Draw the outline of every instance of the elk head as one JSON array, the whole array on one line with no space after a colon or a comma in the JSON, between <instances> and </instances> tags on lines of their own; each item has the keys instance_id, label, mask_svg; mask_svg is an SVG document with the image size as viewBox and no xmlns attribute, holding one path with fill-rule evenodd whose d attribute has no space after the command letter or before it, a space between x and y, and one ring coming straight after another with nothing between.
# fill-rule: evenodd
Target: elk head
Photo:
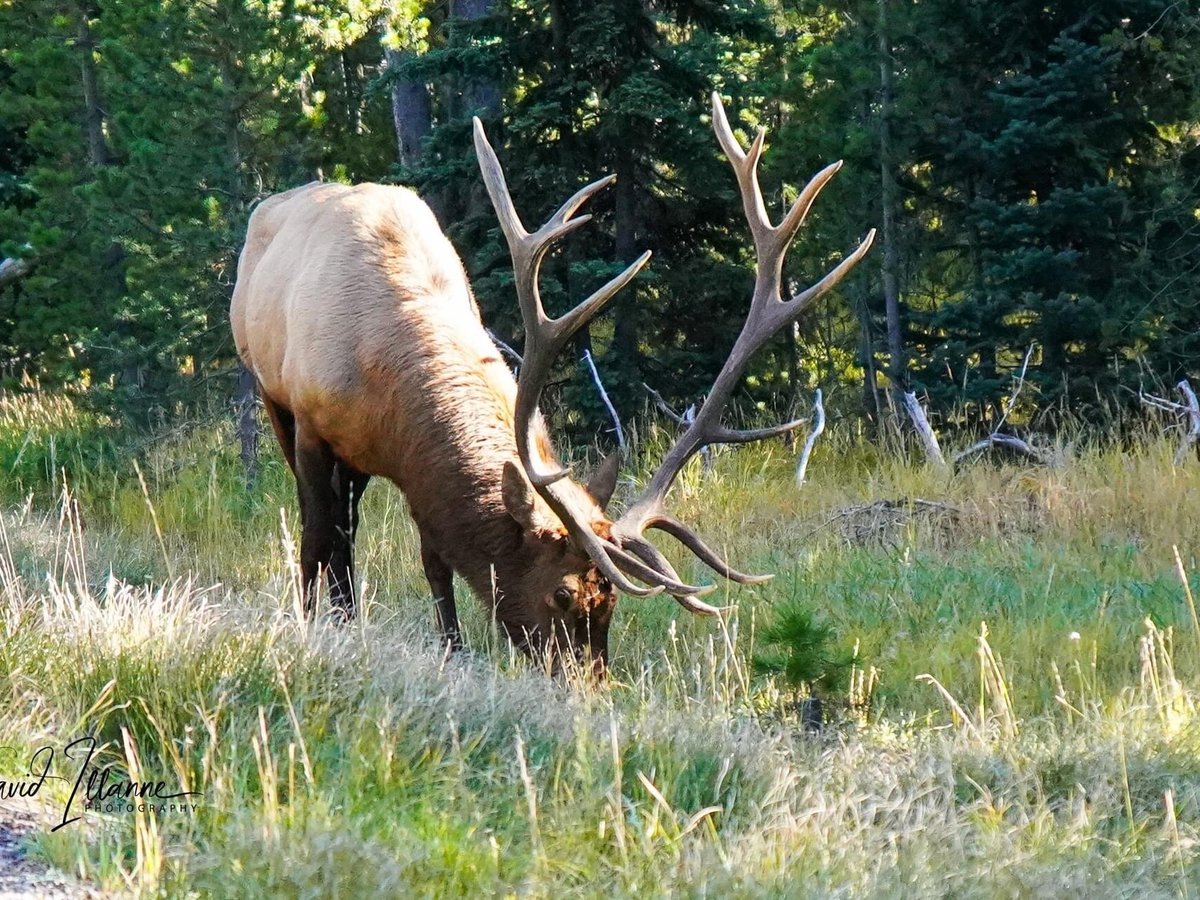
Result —
<instances>
[{"instance_id":1,"label":"elk head","mask_svg":"<svg viewBox=\"0 0 1200 900\"><path fill-rule=\"evenodd\" d=\"M712 117L717 139L734 170L756 251L756 279L749 312L731 352L691 424L676 440L640 495L614 521L603 514L615 478L615 466L592 495L583 491L538 443L544 432L539 425L538 400L559 352L650 259L649 251L575 308L558 318L547 317L537 285L540 264L551 245L591 219L590 215L574 216L589 198L616 179L611 175L580 189L537 232L526 232L514 207L502 169L477 117L474 121L474 140L482 174L513 259L516 290L525 330L525 349L519 375L514 420L521 471L509 463L504 472L504 503L529 534L550 538L541 556L558 553L559 565L547 565L526 589L536 596L548 592L541 602L554 622L549 628L538 623L538 633L575 647L590 646L594 668L602 671L607 657L607 631L618 591L645 598L665 591L691 613L716 616L721 611L700 599L716 586L685 583L664 554L644 535L653 528L674 537L704 563L726 579L742 584L762 582L773 576L753 576L735 570L688 527L665 512L665 496L683 466L700 448L713 443L744 443L783 434L803 424L803 419L763 429L735 430L721 425L721 416L753 353L843 278L869 250L875 234L873 228L857 248L821 280L787 302L781 297L782 260L819 192L840 168L840 160L813 176L778 226L771 223L758 181L757 166L764 148L765 130L760 128L748 152L742 149L729 124L719 94L712 93ZM558 521L536 521L535 493Z\"/></svg>"}]
</instances>

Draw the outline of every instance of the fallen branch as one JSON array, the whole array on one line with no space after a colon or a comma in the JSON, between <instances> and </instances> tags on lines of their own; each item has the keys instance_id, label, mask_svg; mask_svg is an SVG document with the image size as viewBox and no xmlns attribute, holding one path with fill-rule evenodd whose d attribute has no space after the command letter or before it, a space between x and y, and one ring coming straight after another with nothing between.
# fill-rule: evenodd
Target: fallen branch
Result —
<instances>
[{"instance_id":1,"label":"fallen branch","mask_svg":"<svg viewBox=\"0 0 1200 900\"><path fill-rule=\"evenodd\" d=\"M1045 453L1033 447L1025 441L1012 435L998 433L994 433L956 453L952 458L953 465L957 467L962 461L975 454L995 446L1003 447L1022 454L1042 464L1050 464L1051 460Z\"/></svg>"},{"instance_id":2,"label":"fallen branch","mask_svg":"<svg viewBox=\"0 0 1200 900\"><path fill-rule=\"evenodd\" d=\"M952 458L952 464L956 467L962 462L972 456L994 447L1001 447L1026 456L1040 464L1051 466L1055 465L1055 459L1047 453L1034 447L1029 443L1018 437L1000 432L1023 388L1030 360L1036 345L1031 343L1026 352L1021 368L1014 381L1014 386L1004 406L1004 411L999 421L991 434L955 454Z\"/></svg>"},{"instance_id":3,"label":"fallen branch","mask_svg":"<svg viewBox=\"0 0 1200 900\"><path fill-rule=\"evenodd\" d=\"M924 410L912 391L903 393L903 402L911 420L924 445L927 458L939 468L944 469L948 468L937 438L928 420Z\"/></svg>"},{"instance_id":4,"label":"fallen branch","mask_svg":"<svg viewBox=\"0 0 1200 900\"><path fill-rule=\"evenodd\" d=\"M796 472L796 480L797 488L805 483L806 473L812 451L816 441L825 429L826 421L823 403L822 391L819 387L815 392L814 411L814 424L808 435L798 462Z\"/></svg>"},{"instance_id":5,"label":"fallen branch","mask_svg":"<svg viewBox=\"0 0 1200 900\"><path fill-rule=\"evenodd\" d=\"M1200 439L1200 403L1194 390L1187 379L1183 379L1174 386L1183 396L1186 402L1182 404L1139 391L1140 400L1148 406L1180 416L1185 416L1189 423L1189 428L1183 435L1175 459L1175 466L1181 465Z\"/></svg>"},{"instance_id":6,"label":"fallen branch","mask_svg":"<svg viewBox=\"0 0 1200 900\"><path fill-rule=\"evenodd\" d=\"M695 420L696 408L694 404L690 405L682 414L677 413L664 399L659 393L644 382L642 387L650 394L658 409L678 425L687 430ZM702 461L702 471L707 472L712 469L713 451L712 445L706 444L699 451Z\"/></svg>"}]
</instances>

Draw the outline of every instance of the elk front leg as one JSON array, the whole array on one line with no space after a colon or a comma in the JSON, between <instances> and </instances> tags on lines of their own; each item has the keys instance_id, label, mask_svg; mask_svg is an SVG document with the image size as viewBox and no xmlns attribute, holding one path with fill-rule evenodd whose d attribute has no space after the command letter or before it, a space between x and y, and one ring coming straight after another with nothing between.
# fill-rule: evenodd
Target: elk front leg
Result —
<instances>
[{"instance_id":1,"label":"elk front leg","mask_svg":"<svg viewBox=\"0 0 1200 900\"><path fill-rule=\"evenodd\" d=\"M463 647L458 623L453 588L453 571L432 548L427 536L421 534L421 555L424 571L434 597L438 627L446 644L455 652Z\"/></svg>"}]
</instances>

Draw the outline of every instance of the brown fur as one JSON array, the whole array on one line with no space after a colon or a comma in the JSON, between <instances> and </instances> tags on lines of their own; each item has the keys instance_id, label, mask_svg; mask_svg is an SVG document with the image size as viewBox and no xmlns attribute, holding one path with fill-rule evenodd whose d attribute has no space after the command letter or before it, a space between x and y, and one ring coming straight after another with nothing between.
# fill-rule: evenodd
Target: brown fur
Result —
<instances>
[{"instance_id":1,"label":"brown fur","mask_svg":"<svg viewBox=\"0 0 1200 900\"><path fill-rule=\"evenodd\" d=\"M251 218L232 303L231 320L239 354L258 379L275 429L298 481L303 526L302 555L306 588L313 588L319 569L328 569L334 603L353 613L353 568L350 556L358 498L370 476L384 476L402 488L421 535L423 557L446 639L457 643L457 625L448 571L458 572L494 610L498 621L523 648L544 648L556 633L579 647L587 635L597 664L603 666L608 622L615 600L613 589L567 541L565 529L520 473L513 429L516 383L483 328L461 263L427 206L406 188L372 185L311 184L264 200ZM602 534L610 526L600 506L582 486L568 483L572 504ZM503 487L505 463L518 467L512 492ZM566 586L574 597L564 613L553 595ZM535 445L551 464L550 438L542 431Z\"/></svg>"}]
</instances>

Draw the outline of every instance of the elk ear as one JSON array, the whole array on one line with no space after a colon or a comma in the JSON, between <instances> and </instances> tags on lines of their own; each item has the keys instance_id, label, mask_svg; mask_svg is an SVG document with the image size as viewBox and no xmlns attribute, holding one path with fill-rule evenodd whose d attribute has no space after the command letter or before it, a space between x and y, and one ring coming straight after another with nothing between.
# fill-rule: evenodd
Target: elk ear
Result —
<instances>
[{"instance_id":1,"label":"elk ear","mask_svg":"<svg viewBox=\"0 0 1200 900\"><path fill-rule=\"evenodd\" d=\"M586 489L602 511L606 509L615 490L619 469L620 456L618 452L613 452L606 457L592 474L587 484Z\"/></svg>"},{"instance_id":2,"label":"elk ear","mask_svg":"<svg viewBox=\"0 0 1200 900\"><path fill-rule=\"evenodd\" d=\"M515 521L527 530L536 530L534 518L535 506L532 487L517 465L509 460L503 464L502 477L502 499L506 510Z\"/></svg>"}]
</instances>

